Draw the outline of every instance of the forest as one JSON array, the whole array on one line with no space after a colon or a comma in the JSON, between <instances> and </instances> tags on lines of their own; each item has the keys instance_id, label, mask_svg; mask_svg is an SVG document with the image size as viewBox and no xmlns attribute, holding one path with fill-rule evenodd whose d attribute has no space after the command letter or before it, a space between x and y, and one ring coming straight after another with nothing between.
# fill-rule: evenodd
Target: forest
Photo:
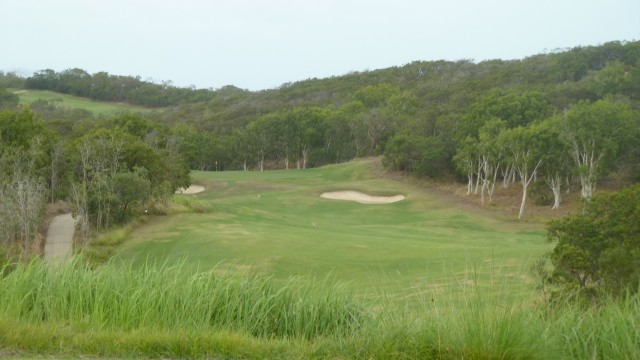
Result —
<instances>
[{"instance_id":1,"label":"forest","mask_svg":"<svg viewBox=\"0 0 640 360\"><path fill-rule=\"evenodd\" d=\"M630 183L640 181L640 42L611 42L600 45L562 49L517 60L460 61L419 61L396 67L283 84L279 88L253 92L229 85L218 89L177 88L169 82L157 84L136 77L111 75L103 71L92 75L81 69L41 70L26 78L10 73L0 73L0 133L2 172L0 176L3 204L0 216L3 244L17 247L26 258L30 252L46 203L62 199L73 202L76 213L83 215L82 232L87 240L93 233L128 221L141 206L168 198L177 188L189 185L189 170L235 170L302 169L364 157L381 156L386 167L415 176L467 183L467 194L479 197L482 204L492 204L495 186L520 186L522 199L518 218L524 217L527 199L534 183L544 183L554 208L562 206L562 195L576 187L585 201L592 198L601 179L614 172ZM97 100L138 104L154 109L149 112L96 117L85 110L64 108L52 101L40 100L27 106L19 105L15 92L23 89L50 90Z\"/></svg>"}]
</instances>

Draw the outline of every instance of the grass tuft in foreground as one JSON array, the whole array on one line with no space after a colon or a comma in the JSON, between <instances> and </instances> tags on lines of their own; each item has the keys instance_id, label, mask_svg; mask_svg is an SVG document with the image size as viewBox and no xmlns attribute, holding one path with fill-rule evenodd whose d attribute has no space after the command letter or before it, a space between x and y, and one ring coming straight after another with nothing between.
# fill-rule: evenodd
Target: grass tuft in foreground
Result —
<instances>
[{"instance_id":1,"label":"grass tuft in foreground","mask_svg":"<svg viewBox=\"0 0 640 360\"><path fill-rule=\"evenodd\" d=\"M480 287L471 287L461 303L458 292L451 292L450 306L434 305L430 300L411 310L398 307L393 298L384 296L374 305L366 305L354 300L343 287L324 282L309 282L295 277L283 284L268 277L188 273L185 265L132 267L114 263L92 270L77 262L57 267L38 262L18 266L0 281L0 354L71 356L85 355L132 358L182 358L403 359L544 359L585 358L627 359L640 357L640 300L636 295L605 302L602 306L591 308L567 303L553 306L514 304L507 299L497 300L492 292Z\"/></svg>"},{"instance_id":2,"label":"grass tuft in foreground","mask_svg":"<svg viewBox=\"0 0 640 360\"><path fill-rule=\"evenodd\" d=\"M360 306L341 290L340 285L328 288L305 284L292 279L286 284L274 287L268 277L246 277L208 273L194 275L186 273L183 266L147 266L135 269L125 266L106 266L92 270L76 261L58 268L37 261L17 268L0 281L0 316L4 319L34 323L60 323L95 329L133 330L143 328L195 330L204 329L239 331L258 337L291 337L310 338L322 335L344 333L358 327L364 316Z\"/></svg>"}]
</instances>

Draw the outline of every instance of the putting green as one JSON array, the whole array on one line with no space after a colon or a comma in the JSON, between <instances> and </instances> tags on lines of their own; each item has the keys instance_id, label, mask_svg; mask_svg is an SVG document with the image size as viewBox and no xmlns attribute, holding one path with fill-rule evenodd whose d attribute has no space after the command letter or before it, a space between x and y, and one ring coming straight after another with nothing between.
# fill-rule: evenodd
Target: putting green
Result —
<instances>
[{"instance_id":1,"label":"putting green","mask_svg":"<svg viewBox=\"0 0 640 360\"><path fill-rule=\"evenodd\" d=\"M148 260L164 262L185 261L199 270L242 271L272 275L277 280L296 275L320 278L330 275L333 279L348 282L357 294L374 299L382 294L391 299L426 299L430 301L464 291L470 287L485 289L492 294L517 298L531 298L531 280L527 270L530 262L550 248L544 241L543 226L503 220L492 214L470 207L451 195L379 175L379 161L364 160L314 169L259 172L193 172L194 179L205 186L205 191L194 196L212 205L213 211L205 214L185 214L153 218L135 230L119 250L119 258L136 263ZM404 201L380 205L366 205L349 201L337 201L320 198L320 194L346 189L377 196L405 195Z\"/></svg>"}]
</instances>

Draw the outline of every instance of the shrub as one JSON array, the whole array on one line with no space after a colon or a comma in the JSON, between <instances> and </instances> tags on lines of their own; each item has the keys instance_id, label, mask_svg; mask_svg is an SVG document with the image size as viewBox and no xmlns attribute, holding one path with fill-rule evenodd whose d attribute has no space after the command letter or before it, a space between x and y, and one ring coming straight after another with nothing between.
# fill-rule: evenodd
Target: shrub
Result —
<instances>
[{"instance_id":1,"label":"shrub","mask_svg":"<svg viewBox=\"0 0 640 360\"><path fill-rule=\"evenodd\" d=\"M628 291L637 292L640 281L640 183L615 193L596 196L585 205L584 213L549 222L547 233L548 240L558 243L549 257L554 267L548 279L549 283L557 285L562 292L575 291L593 298L597 293L606 293L614 296L623 295Z\"/></svg>"}]
</instances>

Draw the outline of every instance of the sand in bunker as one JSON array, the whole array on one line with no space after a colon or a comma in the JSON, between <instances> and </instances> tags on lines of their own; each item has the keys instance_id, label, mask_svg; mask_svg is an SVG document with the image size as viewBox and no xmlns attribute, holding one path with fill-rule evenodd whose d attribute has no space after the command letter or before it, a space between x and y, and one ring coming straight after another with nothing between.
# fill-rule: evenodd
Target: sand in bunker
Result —
<instances>
[{"instance_id":1,"label":"sand in bunker","mask_svg":"<svg viewBox=\"0 0 640 360\"><path fill-rule=\"evenodd\" d=\"M194 194L199 193L205 190L204 186L198 185L192 185L185 189L183 188L178 188L180 189L176 190L176 194Z\"/></svg>"},{"instance_id":2,"label":"sand in bunker","mask_svg":"<svg viewBox=\"0 0 640 360\"><path fill-rule=\"evenodd\" d=\"M383 204L397 202L405 199L405 196L401 195L387 196L370 196L370 195L354 191L336 191L334 192L325 192L320 195L322 198L338 200L346 200L358 202L362 204Z\"/></svg>"}]
</instances>

